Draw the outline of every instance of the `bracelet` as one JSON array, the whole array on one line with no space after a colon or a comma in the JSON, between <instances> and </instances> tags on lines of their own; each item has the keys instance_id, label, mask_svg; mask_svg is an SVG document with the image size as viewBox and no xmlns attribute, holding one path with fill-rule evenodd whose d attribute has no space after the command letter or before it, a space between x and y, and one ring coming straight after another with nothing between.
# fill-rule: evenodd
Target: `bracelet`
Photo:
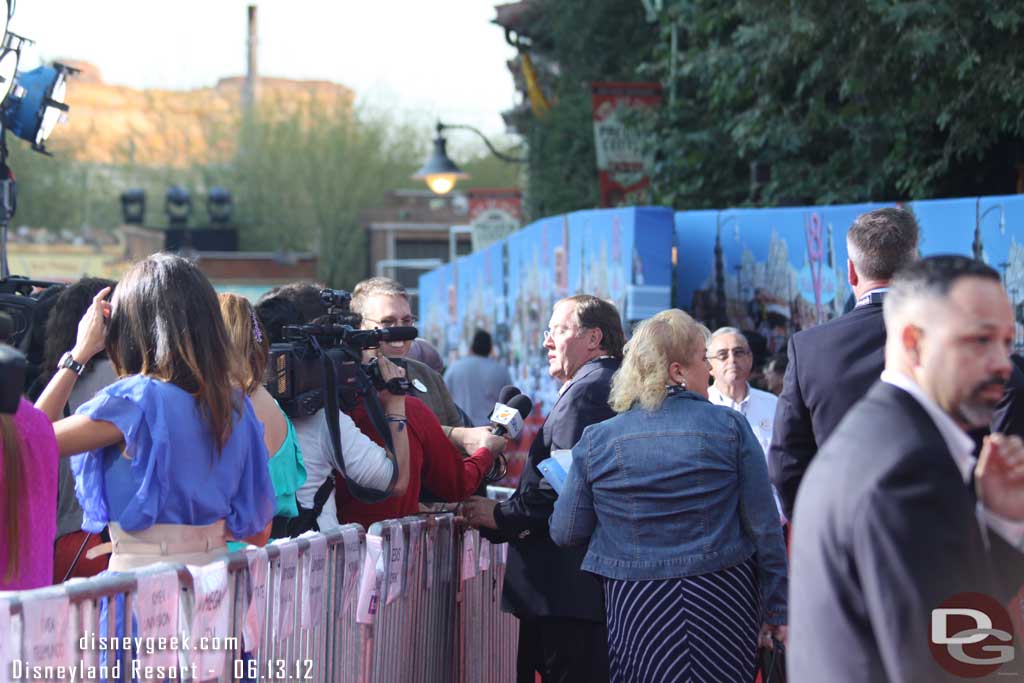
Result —
<instances>
[{"instance_id":1,"label":"bracelet","mask_svg":"<svg viewBox=\"0 0 1024 683\"><path fill-rule=\"evenodd\" d=\"M389 418L394 418L402 420L406 420L407 419L407 415L403 414L391 413L386 413L386 417Z\"/></svg>"},{"instance_id":2,"label":"bracelet","mask_svg":"<svg viewBox=\"0 0 1024 683\"><path fill-rule=\"evenodd\" d=\"M386 419L388 423L394 423L398 425L398 431L401 432L405 429L407 422L406 418L403 416L400 417L398 416L387 415Z\"/></svg>"}]
</instances>

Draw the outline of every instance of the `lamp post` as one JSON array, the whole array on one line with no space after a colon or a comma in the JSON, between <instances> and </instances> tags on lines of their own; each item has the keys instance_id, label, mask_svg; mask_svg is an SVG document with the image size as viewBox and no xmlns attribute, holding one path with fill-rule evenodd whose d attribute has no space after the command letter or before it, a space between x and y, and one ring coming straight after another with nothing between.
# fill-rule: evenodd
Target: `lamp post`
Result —
<instances>
[{"instance_id":1,"label":"lamp post","mask_svg":"<svg viewBox=\"0 0 1024 683\"><path fill-rule=\"evenodd\" d=\"M432 192L439 195L444 195L453 190L458 180L468 179L469 175L460 169L448 156L446 150L446 140L443 134L445 130L468 130L476 134L484 143L490 152L500 159L509 163L526 163L529 159L511 156L496 149L483 133L475 127L462 124L445 124L438 121L435 128L436 136L433 141L433 149L422 167L411 178L418 180L424 180Z\"/></svg>"},{"instance_id":2,"label":"lamp post","mask_svg":"<svg viewBox=\"0 0 1024 683\"><path fill-rule=\"evenodd\" d=\"M979 261L983 259L984 250L980 228L982 221L987 214L996 209L1000 210L1000 221L999 225L1001 234L1005 234L1005 213L1003 205L1000 202L989 207L983 212L980 209L981 198L976 199L976 221L972 246L973 258Z\"/></svg>"}]
</instances>

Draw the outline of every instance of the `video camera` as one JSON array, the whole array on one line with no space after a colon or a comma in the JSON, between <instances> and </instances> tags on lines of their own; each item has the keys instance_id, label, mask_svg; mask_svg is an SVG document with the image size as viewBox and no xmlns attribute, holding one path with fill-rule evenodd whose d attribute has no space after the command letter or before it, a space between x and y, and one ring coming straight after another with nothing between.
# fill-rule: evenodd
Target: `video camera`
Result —
<instances>
[{"instance_id":1,"label":"video camera","mask_svg":"<svg viewBox=\"0 0 1024 683\"><path fill-rule=\"evenodd\" d=\"M282 332L287 341L271 345L264 385L289 417L303 417L313 414L328 403L325 390L331 384L342 408L350 411L360 396L365 396L370 385L378 391L386 390L394 394L407 394L411 386L406 378L398 378L385 382L375 359L366 365L362 365L362 351L379 347L383 342L413 340L419 334L416 327L397 327L368 330L357 329L360 317L350 311L351 294L343 290L323 289L319 294L328 313L309 324L283 326ZM391 361L405 367L400 359Z\"/></svg>"}]
</instances>

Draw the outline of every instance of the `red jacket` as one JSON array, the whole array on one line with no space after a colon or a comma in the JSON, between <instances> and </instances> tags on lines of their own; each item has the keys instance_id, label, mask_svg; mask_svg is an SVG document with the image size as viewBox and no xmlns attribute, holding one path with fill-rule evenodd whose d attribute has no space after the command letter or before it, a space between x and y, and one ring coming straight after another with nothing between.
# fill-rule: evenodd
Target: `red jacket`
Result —
<instances>
[{"instance_id":1,"label":"red jacket","mask_svg":"<svg viewBox=\"0 0 1024 683\"><path fill-rule=\"evenodd\" d=\"M367 528L374 522L416 514L419 509L419 499L422 486L426 486L436 496L451 502L464 500L476 491L493 462L493 455L488 449L480 449L465 460L445 435L435 415L418 398L406 397L406 410L409 445L409 482L405 495L393 496L377 504L367 504L353 498L342 478L336 476L336 498L339 520L343 523L358 523ZM349 414L359 429L382 447L384 441L376 432L363 405Z\"/></svg>"}]
</instances>

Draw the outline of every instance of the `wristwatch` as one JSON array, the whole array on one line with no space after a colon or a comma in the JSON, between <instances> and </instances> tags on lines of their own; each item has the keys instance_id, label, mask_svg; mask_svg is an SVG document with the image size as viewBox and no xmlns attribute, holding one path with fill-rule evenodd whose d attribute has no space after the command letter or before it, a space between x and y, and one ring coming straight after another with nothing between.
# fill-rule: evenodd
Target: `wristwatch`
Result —
<instances>
[{"instance_id":1,"label":"wristwatch","mask_svg":"<svg viewBox=\"0 0 1024 683\"><path fill-rule=\"evenodd\" d=\"M71 351L67 351L61 358L58 363L57 368L58 370L63 369L69 369L75 372L78 376L82 375L85 369L85 365L74 360Z\"/></svg>"}]
</instances>

